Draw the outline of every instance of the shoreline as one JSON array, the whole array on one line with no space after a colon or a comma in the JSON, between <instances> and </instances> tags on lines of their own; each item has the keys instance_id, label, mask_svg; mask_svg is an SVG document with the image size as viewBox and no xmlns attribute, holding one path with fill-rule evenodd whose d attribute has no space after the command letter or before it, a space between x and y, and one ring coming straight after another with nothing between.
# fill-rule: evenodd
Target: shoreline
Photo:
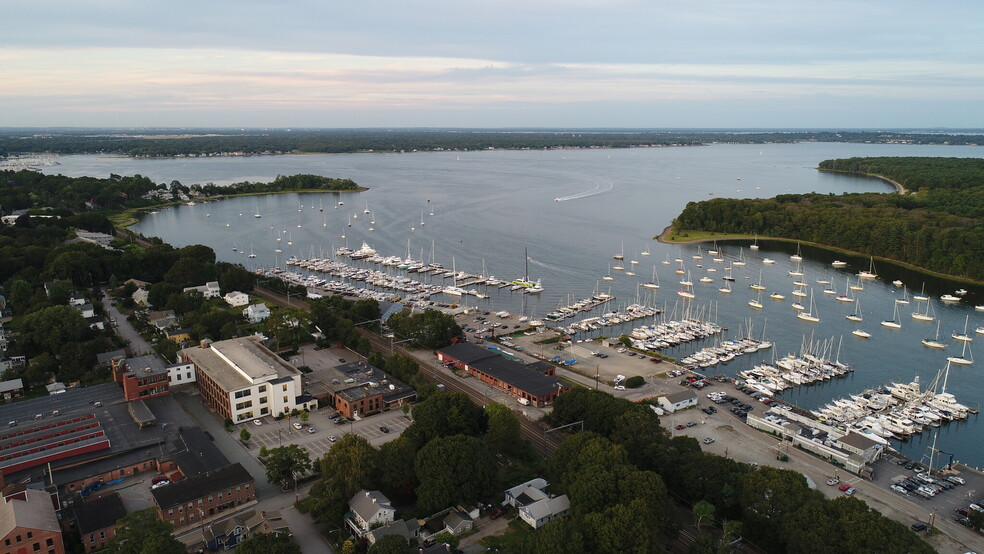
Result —
<instances>
[{"instance_id":1,"label":"shoreline","mask_svg":"<svg viewBox=\"0 0 984 554\"><path fill-rule=\"evenodd\" d=\"M849 171L820 168L818 166L817 170L823 172L837 173L860 176L864 176L878 179L888 183L895 187L898 194L909 194L909 191L900 183L890 178L880 174L864 173Z\"/></svg>"},{"instance_id":2,"label":"shoreline","mask_svg":"<svg viewBox=\"0 0 984 554\"><path fill-rule=\"evenodd\" d=\"M924 274L958 283L976 286L984 286L984 282L966 277L955 276L938 272L898 260L879 256L878 261L912 270ZM657 241L664 244L686 245L710 242L717 240L753 240L753 236L736 234L722 234L718 236L685 240L671 240L666 237L672 232L672 224L664 229L662 233L656 237ZM781 237L775 237L758 235L759 240L805 244L813 247L859 257L872 256L872 255L830 245L808 241Z\"/></svg>"}]
</instances>

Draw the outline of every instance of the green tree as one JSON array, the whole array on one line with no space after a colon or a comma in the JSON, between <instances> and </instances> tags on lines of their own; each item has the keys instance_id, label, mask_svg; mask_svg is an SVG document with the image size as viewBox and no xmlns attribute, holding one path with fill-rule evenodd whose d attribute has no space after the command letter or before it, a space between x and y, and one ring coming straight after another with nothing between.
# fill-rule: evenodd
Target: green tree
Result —
<instances>
[{"instance_id":1,"label":"green tree","mask_svg":"<svg viewBox=\"0 0 984 554\"><path fill-rule=\"evenodd\" d=\"M424 511L430 513L444 507L464 502L472 502L490 497L494 490L495 468L492 457L483 443L474 437L459 435L437 438L429 442L418 452L415 462L415 472L420 483L417 488L418 506Z\"/></svg>"},{"instance_id":2,"label":"green tree","mask_svg":"<svg viewBox=\"0 0 984 554\"><path fill-rule=\"evenodd\" d=\"M247 442L250 440L251 436L250 432L246 428L242 428L240 434L240 440L243 442Z\"/></svg>"},{"instance_id":3,"label":"green tree","mask_svg":"<svg viewBox=\"0 0 984 554\"><path fill-rule=\"evenodd\" d=\"M409 340L412 346L431 349L442 348L451 344L451 339L461 335L462 331L451 315L435 310L427 310L419 314L407 315L400 313L395 314L390 317L387 324L401 340Z\"/></svg>"},{"instance_id":4,"label":"green tree","mask_svg":"<svg viewBox=\"0 0 984 554\"><path fill-rule=\"evenodd\" d=\"M456 536L450 533L446 532L442 532L435 535L434 539L437 544L446 544L450 546L451 551L456 551L460 543L460 539Z\"/></svg>"},{"instance_id":5,"label":"green tree","mask_svg":"<svg viewBox=\"0 0 984 554\"><path fill-rule=\"evenodd\" d=\"M311 462L307 451L296 444L292 444L287 446L277 447L269 450L265 472L269 482L278 483L283 487L289 485L298 476L311 468Z\"/></svg>"},{"instance_id":6,"label":"green tree","mask_svg":"<svg viewBox=\"0 0 984 554\"><path fill-rule=\"evenodd\" d=\"M566 554L574 552L586 552L584 542L580 527L577 523L573 522L571 518L564 518L549 522L537 531L533 538L532 548L524 549L541 554Z\"/></svg>"},{"instance_id":7,"label":"green tree","mask_svg":"<svg viewBox=\"0 0 984 554\"><path fill-rule=\"evenodd\" d=\"M464 393L450 393L452 394L434 395L413 407L412 411L414 423L403 434L421 446L433 438L460 434L467 435L479 435L485 427L485 415L482 409L475 405Z\"/></svg>"},{"instance_id":8,"label":"green tree","mask_svg":"<svg viewBox=\"0 0 984 554\"><path fill-rule=\"evenodd\" d=\"M79 311L65 305L59 305L46 308L24 316L21 322L21 335L18 343L23 352L29 356L42 352L58 352L62 345L67 342L77 342L85 340L92 336L92 331L82 317Z\"/></svg>"},{"instance_id":9,"label":"green tree","mask_svg":"<svg viewBox=\"0 0 984 554\"><path fill-rule=\"evenodd\" d=\"M520 435L520 424L514 413L504 405L492 402L485 409L488 422L488 428L485 434L486 443L492 452L513 455L520 453L523 441Z\"/></svg>"},{"instance_id":10,"label":"green tree","mask_svg":"<svg viewBox=\"0 0 984 554\"><path fill-rule=\"evenodd\" d=\"M356 546L354 541L350 540L346 540L342 545L341 554L356 554L357 550Z\"/></svg>"},{"instance_id":11,"label":"green tree","mask_svg":"<svg viewBox=\"0 0 984 554\"><path fill-rule=\"evenodd\" d=\"M310 418L310 414L306 411L302 411L299 416L302 422L306 423L308 422Z\"/></svg>"},{"instance_id":12,"label":"green tree","mask_svg":"<svg viewBox=\"0 0 984 554\"><path fill-rule=\"evenodd\" d=\"M30 307L34 291L33 287L26 281L22 279L15 279L9 286L9 300L12 308L15 314L21 314Z\"/></svg>"},{"instance_id":13,"label":"green tree","mask_svg":"<svg viewBox=\"0 0 984 554\"><path fill-rule=\"evenodd\" d=\"M399 535L387 535L377 540L368 550L368 554L410 554L415 551L409 545L408 540Z\"/></svg>"},{"instance_id":14,"label":"green tree","mask_svg":"<svg viewBox=\"0 0 984 554\"><path fill-rule=\"evenodd\" d=\"M376 480L377 486L389 496L407 500L412 500L417 483L414 467L414 463L417 453L417 448L414 442L403 436L383 444L379 449Z\"/></svg>"},{"instance_id":15,"label":"green tree","mask_svg":"<svg viewBox=\"0 0 984 554\"><path fill-rule=\"evenodd\" d=\"M106 551L113 554L183 554L185 550L184 546L171 535L174 526L157 518L153 507L126 514L119 522L121 526L117 528L115 536L106 546Z\"/></svg>"},{"instance_id":16,"label":"green tree","mask_svg":"<svg viewBox=\"0 0 984 554\"><path fill-rule=\"evenodd\" d=\"M713 522L715 511L715 507L710 503L705 501L701 501L692 506L692 512L694 516L697 530L700 531L702 523L709 521Z\"/></svg>"},{"instance_id":17,"label":"green tree","mask_svg":"<svg viewBox=\"0 0 984 554\"><path fill-rule=\"evenodd\" d=\"M375 480L378 453L362 435L346 434L321 458L321 478L311 490L311 495L314 499L312 510L318 521L335 521L340 519L348 509L347 502L361 489L370 487Z\"/></svg>"},{"instance_id":18,"label":"green tree","mask_svg":"<svg viewBox=\"0 0 984 554\"><path fill-rule=\"evenodd\" d=\"M288 535L268 533L257 533L239 543L235 551L239 554L301 554L301 548Z\"/></svg>"}]
</instances>

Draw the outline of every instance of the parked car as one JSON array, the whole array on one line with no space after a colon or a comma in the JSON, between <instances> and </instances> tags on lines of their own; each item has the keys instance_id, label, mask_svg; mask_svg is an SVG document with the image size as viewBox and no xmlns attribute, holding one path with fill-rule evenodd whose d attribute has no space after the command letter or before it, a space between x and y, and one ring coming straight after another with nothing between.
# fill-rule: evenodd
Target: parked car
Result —
<instances>
[{"instance_id":1,"label":"parked car","mask_svg":"<svg viewBox=\"0 0 984 554\"><path fill-rule=\"evenodd\" d=\"M256 426L260 426L263 424L261 419L255 419L254 418L253 423Z\"/></svg>"},{"instance_id":2,"label":"parked car","mask_svg":"<svg viewBox=\"0 0 984 554\"><path fill-rule=\"evenodd\" d=\"M911 525L911 529L916 532L924 531L928 529L928 525L925 523L921 522L917 522Z\"/></svg>"},{"instance_id":3,"label":"parked car","mask_svg":"<svg viewBox=\"0 0 984 554\"><path fill-rule=\"evenodd\" d=\"M500 517L506 513L506 510L502 508L498 508L491 512L490 517L492 519L496 519Z\"/></svg>"},{"instance_id":4,"label":"parked car","mask_svg":"<svg viewBox=\"0 0 984 554\"><path fill-rule=\"evenodd\" d=\"M703 439L704 444L710 444L714 442L714 439L711 437L707 437Z\"/></svg>"},{"instance_id":5,"label":"parked car","mask_svg":"<svg viewBox=\"0 0 984 554\"><path fill-rule=\"evenodd\" d=\"M328 437L328 440L333 443L340 439L336 436L333 435Z\"/></svg>"},{"instance_id":6,"label":"parked car","mask_svg":"<svg viewBox=\"0 0 984 554\"><path fill-rule=\"evenodd\" d=\"M164 476L157 476L152 479L152 484L157 484L164 481L169 481L168 477Z\"/></svg>"},{"instance_id":7,"label":"parked car","mask_svg":"<svg viewBox=\"0 0 984 554\"><path fill-rule=\"evenodd\" d=\"M626 390L626 387L623 385L616 385L614 388L615 390L622 391Z\"/></svg>"},{"instance_id":8,"label":"parked car","mask_svg":"<svg viewBox=\"0 0 984 554\"><path fill-rule=\"evenodd\" d=\"M841 485L837 488L842 492L845 492L852 487L851 486L851 485L845 483Z\"/></svg>"},{"instance_id":9,"label":"parked car","mask_svg":"<svg viewBox=\"0 0 984 554\"><path fill-rule=\"evenodd\" d=\"M308 426L310 427L307 427L307 431L309 434L313 434L316 433L316 429L312 426Z\"/></svg>"},{"instance_id":10,"label":"parked car","mask_svg":"<svg viewBox=\"0 0 984 554\"><path fill-rule=\"evenodd\" d=\"M832 477L827 480L826 483L828 486L832 486L836 485L840 482L839 478Z\"/></svg>"},{"instance_id":11,"label":"parked car","mask_svg":"<svg viewBox=\"0 0 984 554\"><path fill-rule=\"evenodd\" d=\"M686 425L680 424L679 424L674 427L677 430L683 430L687 428Z\"/></svg>"},{"instance_id":12,"label":"parked car","mask_svg":"<svg viewBox=\"0 0 984 554\"><path fill-rule=\"evenodd\" d=\"M961 485L966 484L966 482L963 478L956 476L952 475L945 478L949 481L953 483Z\"/></svg>"},{"instance_id":13,"label":"parked car","mask_svg":"<svg viewBox=\"0 0 984 554\"><path fill-rule=\"evenodd\" d=\"M856 489L852 487L843 492L846 494L844 495L850 496L854 495L856 491Z\"/></svg>"},{"instance_id":14,"label":"parked car","mask_svg":"<svg viewBox=\"0 0 984 554\"><path fill-rule=\"evenodd\" d=\"M381 426L380 425L379 430L384 433L389 433L390 431L391 430L387 427L385 426Z\"/></svg>"},{"instance_id":15,"label":"parked car","mask_svg":"<svg viewBox=\"0 0 984 554\"><path fill-rule=\"evenodd\" d=\"M298 422L296 422L292 423L292 425L295 429L300 430L303 428L302 424Z\"/></svg>"},{"instance_id":16,"label":"parked car","mask_svg":"<svg viewBox=\"0 0 984 554\"><path fill-rule=\"evenodd\" d=\"M159 481L157 482L152 484L151 489L156 489L167 485L171 482L167 479L163 479L165 480Z\"/></svg>"}]
</instances>

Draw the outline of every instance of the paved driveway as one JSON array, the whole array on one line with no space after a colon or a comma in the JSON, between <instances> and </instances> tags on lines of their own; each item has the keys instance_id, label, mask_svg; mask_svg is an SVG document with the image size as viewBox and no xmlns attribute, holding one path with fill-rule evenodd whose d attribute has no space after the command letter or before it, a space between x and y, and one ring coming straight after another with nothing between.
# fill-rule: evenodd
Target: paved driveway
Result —
<instances>
[{"instance_id":1,"label":"paved driveway","mask_svg":"<svg viewBox=\"0 0 984 554\"><path fill-rule=\"evenodd\" d=\"M115 318L117 326L116 333L126 340L134 356L138 356L152 351L151 345L137 332L126 318L116 307L113 303L113 299L104 290L103 295L103 302L106 313L109 318Z\"/></svg>"}]
</instances>

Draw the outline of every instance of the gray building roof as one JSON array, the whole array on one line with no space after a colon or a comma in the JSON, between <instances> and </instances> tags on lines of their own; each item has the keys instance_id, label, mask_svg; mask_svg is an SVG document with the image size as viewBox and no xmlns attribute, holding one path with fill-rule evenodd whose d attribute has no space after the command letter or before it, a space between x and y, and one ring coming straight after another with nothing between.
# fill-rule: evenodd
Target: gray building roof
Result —
<instances>
[{"instance_id":1,"label":"gray building roof","mask_svg":"<svg viewBox=\"0 0 984 554\"><path fill-rule=\"evenodd\" d=\"M0 382L0 393L8 392L16 390L23 390L23 384L22 379L18 378L11 380Z\"/></svg>"},{"instance_id":2,"label":"gray building roof","mask_svg":"<svg viewBox=\"0 0 984 554\"><path fill-rule=\"evenodd\" d=\"M375 491L361 490L355 494L349 502L349 507L365 521L369 521L381 508L389 509L393 509L388 498L384 494L379 491Z\"/></svg>"},{"instance_id":3,"label":"gray building roof","mask_svg":"<svg viewBox=\"0 0 984 554\"><path fill-rule=\"evenodd\" d=\"M153 490L151 492L158 507L164 510L191 502L215 492L223 491L235 486L253 482L253 478L245 468L239 463L234 463L223 468L210 472L191 477Z\"/></svg>"},{"instance_id":4,"label":"gray building roof","mask_svg":"<svg viewBox=\"0 0 984 554\"><path fill-rule=\"evenodd\" d=\"M441 348L438 352L479 370L515 388L537 397L546 395L561 388L568 388L569 386L555 378L541 373L520 363L508 359L489 349L469 343L460 342L445 348Z\"/></svg>"},{"instance_id":5,"label":"gray building roof","mask_svg":"<svg viewBox=\"0 0 984 554\"><path fill-rule=\"evenodd\" d=\"M409 540L417 534L420 528L419 522L415 519L410 520L397 520L387 525L375 529L366 534L372 536L372 541L377 541L385 536L392 535L397 535Z\"/></svg>"},{"instance_id":6,"label":"gray building roof","mask_svg":"<svg viewBox=\"0 0 984 554\"><path fill-rule=\"evenodd\" d=\"M674 404L688 400L696 397L696 393L691 390L684 390L676 392L672 393L669 393L664 396L668 402Z\"/></svg>"},{"instance_id":7,"label":"gray building roof","mask_svg":"<svg viewBox=\"0 0 984 554\"><path fill-rule=\"evenodd\" d=\"M113 492L108 495L93 499L76 505L74 509L76 522L79 532L83 535L111 527L128 513L118 493Z\"/></svg>"}]
</instances>

